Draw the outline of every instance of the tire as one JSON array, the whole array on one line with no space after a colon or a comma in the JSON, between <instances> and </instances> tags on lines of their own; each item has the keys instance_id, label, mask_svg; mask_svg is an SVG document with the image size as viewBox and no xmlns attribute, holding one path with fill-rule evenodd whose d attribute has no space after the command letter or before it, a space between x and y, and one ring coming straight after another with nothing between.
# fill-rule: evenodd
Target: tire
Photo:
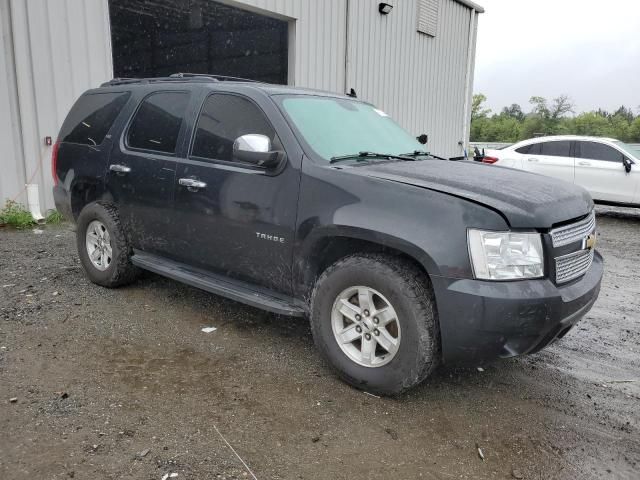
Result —
<instances>
[{"instance_id":1,"label":"tire","mask_svg":"<svg viewBox=\"0 0 640 480\"><path fill-rule=\"evenodd\" d=\"M130 261L132 251L129 245L125 234L121 225L116 207L110 204L101 202L94 202L86 205L80 213L77 221L76 240L80 260L88 277L93 283L110 288L121 286L132 282L140 272ZM102 233L106 231L108 236L103 236L102 245L109 245L104 247L105 254L101 263L98 259L99 267L90 257L89 249L94 247L88 245L88 229L92 230L92 239L97 238L93 233L99 225Z\"/></svg>"},{"instance_id":2,"label":"tire","mask_svg":"<svg viewBox=\"0 0 640 480\"><path fill-rule=\"evenodd\" d=\"M383 395L396 395L420 383L435 369L440 360L440 343L438 323L433 293L427 276L411 263L398 258L380 254L358 254L341 259L328 268L319 278L313 291L311 305L311 323L314 342L324 358L329 362L343 380L356 388ZM344 298L349 298L348 303L358 303L354 311L360 310L360 323L337 312L335 308L344 308L353 316L350 306L344 303ZM378 330L373 321L379 326L393 316L385 308L386 301L395 313L396 320L385 327L387 331ZM370 301L375 304L372 313L360 308L360 297L365 305ZM341 339L357 337L353 344L348 341L339 342L335 332L343 332ZM393 344L394 334L397 347L387 350L382 347L381 340L386 345ZM356 287L365 287L372 295L361 297L363 290ZM371 346L371 337L375 340L375 347L365 347L365 341Z\"/></svg>"}]
</instances>

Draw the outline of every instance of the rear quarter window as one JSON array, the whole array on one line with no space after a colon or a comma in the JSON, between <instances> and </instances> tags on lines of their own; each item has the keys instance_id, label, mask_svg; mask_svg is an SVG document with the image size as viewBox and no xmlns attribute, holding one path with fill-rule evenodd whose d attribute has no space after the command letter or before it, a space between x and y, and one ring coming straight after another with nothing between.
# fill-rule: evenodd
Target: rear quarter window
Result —
<instances>
[{"instance_id":1,"label":"rear quarter window","mask_svg":"<svg viewBox=\"0 0 640 480\"><path fill-rule=\"evenodd\" d=\"M60 142L81 144L95 146L100 145L104 140L116 118L130 97L130 92L109 92L105 93L95 93L82 95L71 109L62 126L59 137Z\"/></svg>"},{"instance_id":2,"label":"rear quarter window","mask_svg":"<svg viewBox=\"0 0 640 480\"><path fill-rule=\"evenodd\" d=\"M515 150L517 153L526 154L537 155L541 154L541 143L536 143L532 144L526 145Z\"/></svg>"}]
</instances>

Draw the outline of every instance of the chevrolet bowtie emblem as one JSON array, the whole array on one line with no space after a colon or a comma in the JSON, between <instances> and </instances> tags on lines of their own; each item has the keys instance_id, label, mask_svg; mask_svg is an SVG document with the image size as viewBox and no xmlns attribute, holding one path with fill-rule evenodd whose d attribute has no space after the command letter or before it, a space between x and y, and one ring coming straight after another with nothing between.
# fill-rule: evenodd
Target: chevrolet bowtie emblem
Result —
<instances>
[{"instance_id":1,"label":"chevrolet bowtie emblem","mask_svg":"<svg viewBox=\"0 0 640 480\"><path fill-rule=\"evenodd\" d=\"M583 241L583 248L586 249L591 250L595 248L596 242L596 237L595 233L592 233L587 236Z\"/></svg>"}]
</instances>

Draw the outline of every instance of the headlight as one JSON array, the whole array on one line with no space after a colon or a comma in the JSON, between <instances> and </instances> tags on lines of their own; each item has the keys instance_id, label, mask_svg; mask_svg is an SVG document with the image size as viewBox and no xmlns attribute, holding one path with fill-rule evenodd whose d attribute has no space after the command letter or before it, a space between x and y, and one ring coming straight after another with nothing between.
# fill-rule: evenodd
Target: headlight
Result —
<instances>
[{"instance_id":1,"label":"headlight","mask_svg":"<svg viewBox=\"0 0 640 480\"><path fill-rule=\"evenodd\" d=\"M541 278L544 273L541 235L537 233L525 233L497 232L468 229L468 236L469 250L475 277L479 279L494 280L509 280L535 278Z\"/></svg>"}]
</instances>

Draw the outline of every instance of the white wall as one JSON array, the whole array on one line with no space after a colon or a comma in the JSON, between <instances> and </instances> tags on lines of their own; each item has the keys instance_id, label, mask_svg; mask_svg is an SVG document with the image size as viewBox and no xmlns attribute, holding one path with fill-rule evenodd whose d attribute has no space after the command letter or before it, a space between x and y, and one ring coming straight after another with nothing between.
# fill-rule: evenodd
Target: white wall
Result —
<instances>
[{"instance_id":1,"label":"white wall","mask_svg":"<svg viewBox=\"0 0 640 480\"><path fill-rule=\"evenodd\" d=\"M353 87L360 98L378 105L414 134L429 133L429 150L447 156L460 155L462 151L457 142L465 139L465 118L471 93L465 82L473 78L473 61L468 65L468 51L474 52L476 22L470 8L455 0L440 0L437 36L431 37L417 32L417 0L395 0L392 13L384 17L378 13L377 0L221 0L228 4L272 15L289 21L291 37L290 79L292 84L342 93ZM0 204L8 197L26 203L23 185L29 180L40 185L41 203L45 209L54 208L51 192L50 147L44 146L44 136L55 137L64 118L74 100L85 90L113 77L107 0L0 0ZM471 25L473 42L469 50L469 29Z\"/></svg>"},{"instance_id":2,"label":"white wall","mask_svg":"<svg viewBox=\"0 0 640 480\"><path fill-rule=\"evenodd\" d=\"M107 0L0 0L1 33L0 56L0 165L0 202L15 198L26 205L24 182L39 183L42 209L54 208L51 190L52 183L50 162L51 148L43 144L46 136L56 137L64 117L77 97L84 91L112 77L112 67Z\"/></svg>"}]
</instances>

